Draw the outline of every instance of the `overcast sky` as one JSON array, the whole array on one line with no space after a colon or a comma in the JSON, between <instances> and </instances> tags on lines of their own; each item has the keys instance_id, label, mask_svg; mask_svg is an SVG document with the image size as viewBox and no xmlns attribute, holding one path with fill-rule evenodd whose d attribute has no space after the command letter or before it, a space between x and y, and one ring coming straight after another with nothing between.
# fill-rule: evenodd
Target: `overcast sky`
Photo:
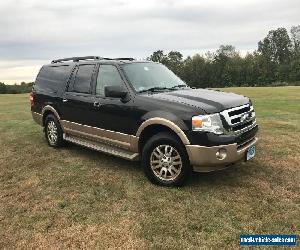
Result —
<instances>
[{"instance_id":1,"label":"overcast sky","mask_svg":"<svg viewBox=\"0 0 300 250\"><path fill-rule=\"evenodd\" d=\"M288 28L300 24L300 0L191 0L187 1L161 0L148 1L138 0L8 0L0 2L0 81L7 83L26 81L33 81L41 65L57 58L73 56L98 55L108 57L126 57L145 58L155 50L162 49L166 51L175 50L182 52L185 56L197 53L203 53L208 50L214 51L222 44L232 44L244 54L257 48L257 42L267 35L267 31L280 27Z\"/></svg>"}]
</instances>

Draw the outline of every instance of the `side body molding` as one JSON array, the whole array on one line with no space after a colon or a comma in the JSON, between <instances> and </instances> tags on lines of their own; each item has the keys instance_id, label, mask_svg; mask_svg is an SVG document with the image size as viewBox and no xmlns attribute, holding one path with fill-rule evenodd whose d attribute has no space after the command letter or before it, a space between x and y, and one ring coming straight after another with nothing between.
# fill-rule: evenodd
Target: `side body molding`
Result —
<instances>
[{"instance_id":1,"label":"side body molding","mask_svg":"<svg viewBox=\"0 0 300 250\"><path fill-rule=\"evenodd\" d=\"M147 127L151 125L162 125L167 127L174 131L180 138L183 143L183 144L188 145L190 144L190 142L185 134L181 129L179 126L178 126L173 122L167 119L158 117L154 117L156 118L151 118L143 122L138 129L137 134L136 132L136 137L140 137L141 134L143 130Z\"/></svg>"}]
</instances>

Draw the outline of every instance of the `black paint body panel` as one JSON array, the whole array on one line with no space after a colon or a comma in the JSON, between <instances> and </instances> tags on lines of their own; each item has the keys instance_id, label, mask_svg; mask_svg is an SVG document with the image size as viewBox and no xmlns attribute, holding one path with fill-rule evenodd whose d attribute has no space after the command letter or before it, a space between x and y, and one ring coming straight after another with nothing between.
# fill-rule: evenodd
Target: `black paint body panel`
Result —
<instances>
[{"instance_id":1,"label":"black paint body panel","mask_svg":"<svg viewBox=\"0 0 300 250\"><path fill-rule=\"evenodd\" d=\"M250 102L248 98L240 95L205 89L198 89L186 88L178 90L155 93L136 93L126 78L122 69L122 64L131 62L114 61L110 60L104 61L97 61L57 63L44 66L38 75L35 83L33 87L33 92L35 95L35 104L32 108L33 112L41 113L43 108L47 105L51 105L58 112L60 119L100 128L132 135L136 135L138 129L141 124L148 119L156 117L164 118L169 120L176 124L187 136L191 144L210 146L234 143L244 141L249 135L254 136L257 131L257 127L239 137L238 136L216 135L211 133L201 132L193 132L191 126L191 118L196 115L217 113L226 109L246 104ZM126 100L97 96L95 93L97 73L102 64L111 64L116 66L124 82L124 86L128 91ZM81 94L81 93L68 92L68 85L72 78L72 72L82 64L94 64L95 68L92 74L90 93ZM44 77L48 68L60 66L67 72L64 76L60 75L59 83L52 86L60 86L55 89L49 89L49 83L55 80L55 75ZM99 103L99 106L95 107L94 102ZM63 103L63 99L68 100Z\"/></svg>"}]
</instances>

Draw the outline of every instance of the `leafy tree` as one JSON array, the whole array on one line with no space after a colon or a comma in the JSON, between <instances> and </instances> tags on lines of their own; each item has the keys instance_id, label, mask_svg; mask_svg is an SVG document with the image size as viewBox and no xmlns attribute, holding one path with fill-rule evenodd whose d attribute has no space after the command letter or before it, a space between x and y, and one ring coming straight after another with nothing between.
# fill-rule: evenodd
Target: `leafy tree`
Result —
<instances>
[{"instance_id":1,"label":"leafy tree","mask_svg":"<svg viewBox=\"0 0 300 250\"><path fill-rule=\"evenodd\" d=\"M237 53L234 46L230 45L221 45L217 51L216 52L216 57L232 58L238 56L239 56L239 55L238 51Z\"/></svg>"},{"instance_id":2,"label":"leafy tree","mask_svg":"<svg viewBox=\"0 0 300 250\"><path fill-rule=\"evenodd\" d=\"M298 54L294 56L291 62L290 67L290 75L289 80L293 82L300 81L300 53L298 53Z\"/></svg>"},{"instance_id":3,"label":"leafy tree","mask_svg":"<svg viewBox=\"0 0 300 250\"><path fill-rule=\"evenodd\" d=\"M180 75L183 73L181 72L182 66L182 62L183 56L180 52L176 51L170 51L166 57L164 58L166 66L172 70L172 71L176 72L176 74Z\"/></svg>"},{"instance_id":4,"label":"leafy tree","mask_svg":"<svg viewBox=\"0 0 300 250\"><path fill-rule=\"evenodd\" d=\"M210 86L210 82L207 75L209 71L208 66L204 57L203 57L198 54L197 54L192 57L193 58L189 57L184 61L183 66L184 64L183 69L182 78L188 83L192 86L197 87L208 87Z\"/></svg>"},{"instance_id":5,"label":"leafy tree","mask_svg":"<svg viewBox=\"0 0 300 250\"><path fill-rule=\"evenodd\" d=\"M154 62L164 63L165 61L165 56L163 52L163 50L156 50L158 51L153 52L153 54L149 57L147 59Z\"/></svg>"},{"instance_id":6,"label":"leafy tree","mask_svg":"<svg viewBox=\"0 0 300 250\"><path fill-rule=\"evenodd\" d=\"M7 92L6 85L4 83L0 82L0 94L5 94Z\"/></svg>"},{"instance_id":7,"label":"leafy tree","mask_svg":"<svg viewBox=\"0 0 300 250\"><path fill-rule=\"evenodd\" d=\"M291 55L291 41L288 34L287 30L284 28L277 28L279 29L269 31L268 35L261 41L258 44L258 50L260 53L271 61L280 64L288 63Z\"/></svg>"},{"instance_id":8,"label":"leafy tree","mask_svg":"<svg viewBox=\"0 0 300 250\"><path fill-rule=\"evenodd\" d=\"M292 48L292 57L290 65L290 75L289 80L292 81L300 81L300 25L296 26L294 26L291 28L291 32Z\"/></svg>"},{"instance_id":9,"label":"leafy tree","mask_svg":"<svg viewBox=\"0 0 300 250\"><path fill-rule=\"evenodd\" d=\"M299 54L300 52L300 25L296 26L294 26L291 28L291 32L290 32L291 34L292 46L294 54Z\"/></svg>"}]
</instances>

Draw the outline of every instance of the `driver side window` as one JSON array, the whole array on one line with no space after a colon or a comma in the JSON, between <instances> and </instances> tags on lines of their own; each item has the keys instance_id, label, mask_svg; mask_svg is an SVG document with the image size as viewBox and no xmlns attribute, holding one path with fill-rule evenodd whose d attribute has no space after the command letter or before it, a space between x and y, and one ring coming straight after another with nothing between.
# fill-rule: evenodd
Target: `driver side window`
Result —
<instances>
[{"instance_id":1,"label":"driver side window","mask_svg":"<svg viewBox=\"0 0 300 250\"><path fill-rule=\"evenodd\" d=\"M96 94L101 96L105 96L104 89L107 86L119 86L123 85L123 81L116 67L112 65L100 65L97 78L96 90Z\"/></svg>"}]
</instances>

